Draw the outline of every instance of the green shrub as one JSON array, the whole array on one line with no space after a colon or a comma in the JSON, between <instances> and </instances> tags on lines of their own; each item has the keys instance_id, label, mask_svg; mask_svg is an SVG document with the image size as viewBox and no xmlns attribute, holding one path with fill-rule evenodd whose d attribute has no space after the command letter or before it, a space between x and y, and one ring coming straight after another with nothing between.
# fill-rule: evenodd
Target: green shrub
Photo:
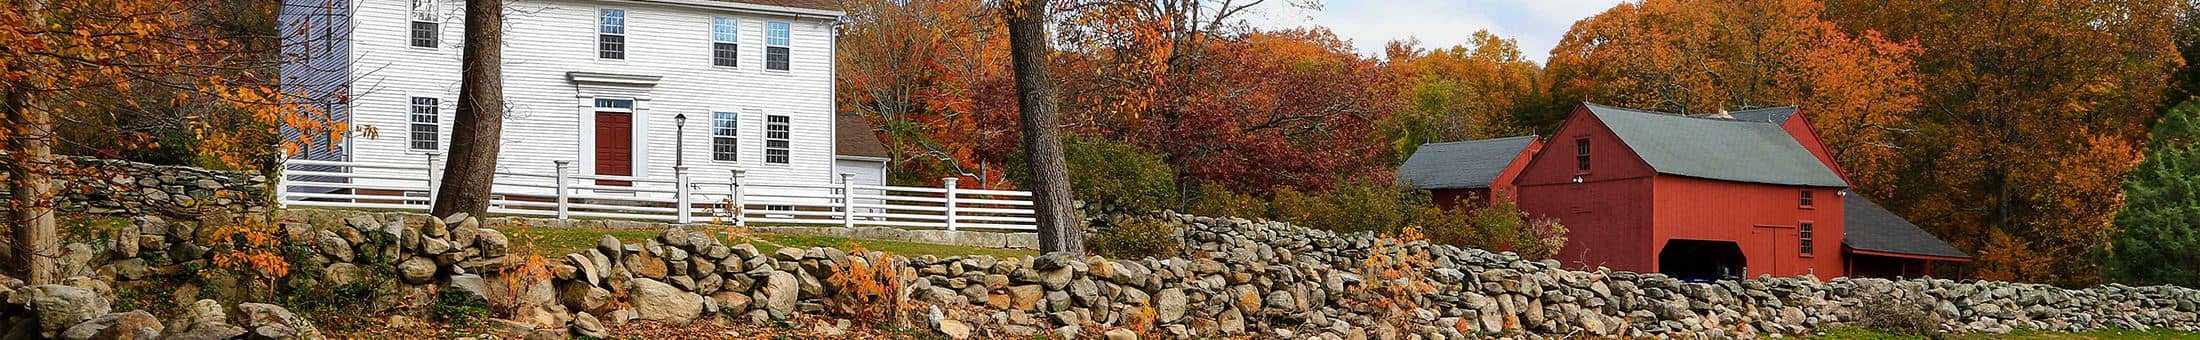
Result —
<instances>
[{"instance_id":1,"label":"green shrub","mask_svg":"<svg viewBox=\"0 0 2200 340\"><path fill-rule=\"evenodd\" d=\"M1178 202L1175 172L1158 154L1147 152L1134 145L1098 138L1073 135L1063 139L1064 154L1071 186L1075 197L1080 200L1138 210L1158 210L1175 206ZM1026 154L1018 152L1014 158L1015 165L1008 169L1009 175L1018 183L1031 183Z\"/></svg>"},{"instance_id":2,"label":"green shrub","mask_svg":"<svg viewBox=\"0 0 2200 340\"><path fill-rule=\"evenodd\" d=\"M459 289L446 289L440 293L432 312L435 319L462 328L471 327L488 318L487 302L469 292Z\"/></svg>"},{"instance_id":3,"label":"green shrub","mask_svg":"<svg viewBox=\"0 0 2200 340\"><path fill-rule=\"evenodd\" d=\"M1207 216L1226 216L1252 218L1269 217L1269 202L1255 195L1237 193L1217 184L1205 182L1200 182L1193 194L1196 199L1188 204L1187 212L1194 215Z\"/></svg>"},{"instance_id":4,"label":"green shrub","mask_svg":"<svg viewBox=\"0 0 2200 340\"><path fill-rule=\"evenodd\" d=\"M1099 232L1087 240L1087 247L1095 253L1111 259L1139 259L1149 257L1165 258L1177 255L1181 247L1182 242L1176 238L1176 225L1158 218L1146 217L1136 217L1109 221L1103 221Z\"/></svg>"},{"instance_id":5,"label":"green shrub","mask_svg":"<svg viewBox=\"0 0 2200 340\"><path fill-rule=\"evenodd\" d=\"M1387 233L1396 232L1413 222L1419 207L1426 206L1425 195L1387 185L1351 182L1317 194L1309 194L1290 189L1282 189L1272 194L1269 217L1305 226L1343 232L1370 232Z\"/></svg>"}]
</instances>

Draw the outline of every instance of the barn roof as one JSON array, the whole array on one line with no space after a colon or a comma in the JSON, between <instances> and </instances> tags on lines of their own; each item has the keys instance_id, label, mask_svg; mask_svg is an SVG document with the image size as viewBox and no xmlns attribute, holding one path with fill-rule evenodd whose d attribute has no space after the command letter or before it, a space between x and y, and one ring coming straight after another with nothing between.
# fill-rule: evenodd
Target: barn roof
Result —
<instances>
[{"instance_id":1,"label":"barn roof","mask_svg":"<svg viewBox=\"0 0 2200 340\"><path fill-rule=\"evenodd\" d=\"M1844 245L1854 249L1889 253L1960 258L1971 258L1967 254L1924 231L1917 226L1857 193L1849 192L1844 197L1845 230Z\"/></svg>"},{"instance_id":2,"label":"barn roof","mask_svg":"<svg viewBox=\"0 0 2200 340\"><path fill-rule=\"evenodd\" d=\"M1847 183L1778 125L1756 121L1703 118L1636 110L1584 103L1584 107L1601 121L1639 157L1660 173L1709 179L1768 184L1823 187L1846 187Z\"/></svg>"},{"instance_id":3,"label":"barn roof","mask_svg":"<svg viewBox=\"0 0 2200 340\"><path fill-rule=\"evenodd\" d=\"M891 156L886 147L877 137L868 120L859 115L843 113L837 116L836 146L836 154L840 156L848 156L886 158Z\"/></svg>"},{"instance_id":4,"label":"barn roof","mask_svg":"<svg viewBox=\"0 0 2200 340\"><path fill-rule=\"evenodd\" d=\"M1537 136L1522 136L1453 142L1422 144L1399 169L1400 180L1419 189L1466 189L1489 188L1494 180L1509 166L1517 155L1530 146Z\"/></svg>"},{"instance_id":5,"label":"barn roof","mask_svg":"<svg viewBox=\"0 0 2200 340\"><path fill-rule=\"evenodd\" d=\"M1735 111L1727 113L1736 120L1776 123L1775 124L1783 123L1795 116L1797 108L1793 106L1785 106L1781 107L1774 107Z\"/></svg>"}]
</instances>

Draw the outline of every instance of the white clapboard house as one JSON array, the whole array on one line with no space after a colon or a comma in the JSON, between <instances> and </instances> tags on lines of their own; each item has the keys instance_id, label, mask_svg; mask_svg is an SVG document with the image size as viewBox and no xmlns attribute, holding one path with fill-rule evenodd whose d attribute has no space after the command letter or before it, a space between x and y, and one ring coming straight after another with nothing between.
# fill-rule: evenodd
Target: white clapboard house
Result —
<instances>
[{"instance_id":1,"label":"white clapboard house","mask_svg":"<svg viewBox=\"0 0 2200 340\"><path fill-rule=\"evenodd\" d=\"M886 206L855 210L841 192L874 193L884 191L884 154L841 156L834 95L836 26L843 14L833 0L507 0L502 53L504 95L507 102L497 180L498 209L536 214L555 205L559 215L595 206L603 217L668 217L707 202L740 199L741 206L773 211L771 218L817 217L847 219L844 209L888 214ZM350 137L312 148L286 162L286 202L377 207L422 206L431 199L431 176L449 145L461 76L464 0L286 0L281 18L286 54L294 60L281 69L288 87L352 126ZM860 185L877 187L850 191L841 181L847 175ZM921 191L936 195L946 190L936 187ZM674 206L683 197L695 206ZM745 180L744 193L730 187Z\"/></svg>"}]
</instances>

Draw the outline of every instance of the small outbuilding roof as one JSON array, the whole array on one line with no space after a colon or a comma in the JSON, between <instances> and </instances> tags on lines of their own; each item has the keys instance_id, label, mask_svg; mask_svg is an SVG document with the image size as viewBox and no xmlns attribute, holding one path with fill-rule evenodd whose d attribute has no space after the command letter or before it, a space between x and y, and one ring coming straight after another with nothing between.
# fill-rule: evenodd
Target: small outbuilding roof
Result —
<instances>
[{"instance_id":1,"label":"small outbuilding roof","mask_svg":"<svg viewBox=\"0 0 2200 340\"><path fill-rule=\"evenodd\" d=\"M1468 189L1489 188L1494 180L1513 162L1514 158L1533 143L1537 136L1522 136L1453 142L1422 144L1399 169L1400 180L1419 189Z\"/></svg>"},{"instance_id":2,"label":"small outbuilding roof","mask_svg":"<svg viewBox=\"0 0 2200 340\"><path fill-rule=\"evenodd\" d=\"M874 130L866 118L856 114L843 113L837 116L836 146L836 154L840 156L870 157L877 158L890 158L891 156L886 146L878 139Z\"/></svg>"},{"instance_id":3,"label":"small outbuilding roof","mask_svg":"<svg viewBox=\"0 0 2200 340\"><path fill-rule=\"evenodd\" d=\"M1843 244L1853 249L1887 253L1969 259L1969 255L1955 248L1908 221L1855 192L1848 192L1844 197L1845 232Z\"/></svg>"},{"instance_id":4,"label":"small outbuilding roof","mask_svg":"<svg viewBox=\"0 0 2200 340\"><path fill-rule=\"evenodd\" d=\"M1692 117L1673 114L1636 110L1584 103L1584 107L1607 127L1639 157L1659 173L1710 179L1767 184L1821 187L1848 187L1847 183L1778 125L1758 121Z\"/></svg>"}]
</instances>

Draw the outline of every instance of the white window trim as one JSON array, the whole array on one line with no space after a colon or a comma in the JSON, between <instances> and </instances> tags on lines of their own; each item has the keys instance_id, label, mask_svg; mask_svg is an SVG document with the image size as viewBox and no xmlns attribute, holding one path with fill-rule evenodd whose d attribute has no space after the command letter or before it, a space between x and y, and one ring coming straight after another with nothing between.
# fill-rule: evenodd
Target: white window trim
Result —
<instances>
[{"instance_id":1,"label":"white window trim","mask_svg":"<svg viewBox=\"0 0 2200 340\"><path fill-rule=\"evenodd\" d=\"M795 61L793 57L792 39L794 27L793 23L788 21L766 21L763 31L763 52L760 56L763 64L760 68L766 73L785 74L791 73ZM770 69L770 48L779 47L786 48L788 57L787 69L782 70ZM772 44L771 27L774 24L781 24L786 25L787 38L785 44L779 45Z\"/></svg>"},{"instance_id":2,"label":"white window trim","mask_svg":"<svg viewBox=\"0 0 2200 340\"><path fill-rule=\"evenodd\" d=\"M443 98L431 96L406 96L405 107L407 113L404 117L405 144L404 148L407 152L414 153L441 152L446 146L443 140L445 135L443 127L446 120L442 110L444 102ZM434 126L434 148L426 149L416 148L413 143L417 141L413 133L414 126L424 124L413 121L414 116L421 114L414 111L418 107L414 100L424 98L434 99L436 103L431 114L435 119L435 123L425 124Z\"/></svg>"},{"instance_id":3,"label":"white window trim","mask_svg":"<svg viewBox=\"0 0 2200 340\"><path fill-rule=\"evenodd\" d=\"M443 45L441 39L447 25L441 17L441 5L444 0L425 0L429 5L430 21L423 21L417 8L408 8L404 39L404 44L408 49L428 51L440 50ZM412 43L413 23L420 23L424 22L436 24L434 47L417 46Z\"/></svg>"},{"instance_id":4,"label":"white window trim","mask_svg":"<svg viewBox=\"0 0 2200 340\"><path fill-rule=\"evenodd\" d=\"M708 138L709 142L709 160L715 164L736 164L748 158L739 151L743 149L740 144L742 137L741 128L748 126L739 122L742 118L747 116L739 110L709 110L710 124ZM717 140L722 137L717 134L717 117L718 113L729 113L734 114L733 122L734 126L733 135L724 137L733 139L734 160L721 160L717 158Z\"/></svg>"},{"instance_id":5,"label":"white window trim","mask_svg":"<svg viewBox=\"0 0 2200 340\"><path fill-rule=\"evenodd\" d=\"M762 135L760 141L760 153L758 161L765 166L790 166L794 163L793 142L793 116L785 114L767 114L762 117ZM775 163L770 161L772 148L770 142L776 139L771 136L771 129L774 123L770 122L772 117L787 117L787 122L781 125L786 126L787 138L776 138L787 143L785 148L777 148L786 151L786 163Z\"/></svg>"},{"instance_id":6,"label":"white window trim","mask_svg":"<svg viewBox=\"0 0 2200 340\"><path fill-rule=\"evenodd\" d=\"M709 33L710 37L706 50L711 54L708 63L712 68L726 70L736 70L741 68L741 57L744 53L739 52L742 47L740 40L743 28L741 24L745 21L738 17L722 15L711 16ZM717 65L716 60L717 43L733 43L736 54L733 66ZM718 19L725 19L732 20L734 40L719 40L716 29Z\"/></svg>"},{"instance_id":7,"label":"white window trim","mask_svg":"<svg viewBox=\"0 0 2200 340\"><path fill-rule=\"evenodd\" d=\"M595 46L593 58L599 61L608 61L621 62L632 59L632 43L630 31L631 12L623 8L602 7L597 9L593 26ZM608 35L615 35L621 37L620 58L604 58L603 38ZM605 12L613 10L620 11L619 33L607 33L603 32Z\"/></svg>"}]
</instances>

